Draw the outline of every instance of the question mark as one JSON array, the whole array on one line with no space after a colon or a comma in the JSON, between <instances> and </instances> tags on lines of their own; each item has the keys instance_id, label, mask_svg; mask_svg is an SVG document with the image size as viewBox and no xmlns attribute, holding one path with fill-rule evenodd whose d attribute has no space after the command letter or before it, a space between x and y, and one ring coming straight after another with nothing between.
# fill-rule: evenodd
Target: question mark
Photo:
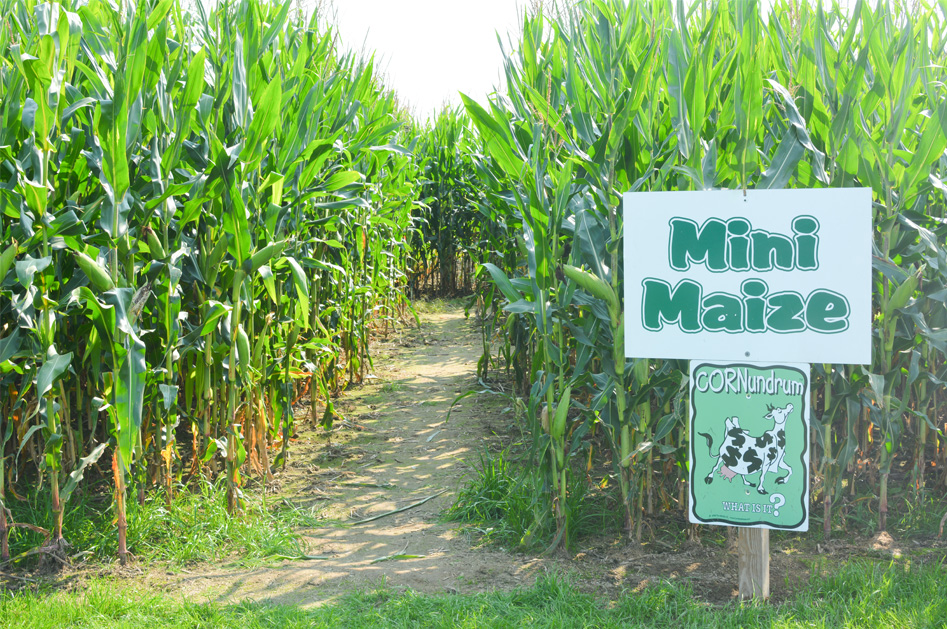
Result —
<instances>
[{"instance_id":1,"label":"question mark","mask_svg":"<svg viewBox=\"0 0 947 629\"><path fill-rule=\"evenodd\" d=\"M781 494L773 494L770 498L770 503L775 503L774 516L779 517L779 508L784 505L786 501L785 497Z\"/></svg>"}]
</instances>

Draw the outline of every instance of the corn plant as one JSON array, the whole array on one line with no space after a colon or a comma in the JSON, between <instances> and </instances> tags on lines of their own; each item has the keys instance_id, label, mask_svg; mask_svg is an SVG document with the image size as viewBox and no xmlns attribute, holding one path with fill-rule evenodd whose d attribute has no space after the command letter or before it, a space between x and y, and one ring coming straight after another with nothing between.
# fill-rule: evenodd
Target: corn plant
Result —
<instances>
[{"instance_id":1,"label":"corn plant","mask_svg":"<svg viewBox=\"0 0 947 629\"><path fill-rule=\"evenodd\" d=\"M485 217L479 212L476 167L472 153L476 150L469 121L459 109L445 108L428 127L420 132L416 151L421 163L421 203L413 213L416 229L410 244L416 258L412 281L412 290L419 293L427 282L435 293L450 295L459 292L468 293L472 290L470 284L458 286L458 280L469 282L472 274L472 259L479 259L484 248L484 232L490 231Z\"/></svg>"},{"instance_id":2,"label":"corn plant","mask_svg":"<svg viewBox=\"0 0 947 629\"><path fill-rule=\"evenodd\" d=\"M193 476L224 477L229 511L239 513L245 474L269 478L286 456L295 429L292 405L307 388L314 406L324 403L323 425L332 426L332 397L371 368L369 341L372 329L403 310L411 216L417 197L414 127L376 78L372 64L340 49L332 31L291 12L293 3L243 0L187 10L177 1L5 2L0 30L0 109L3 119L0 159L7 181L0 196L0 380L0 535L4 562L8 555L7 533L21 524L10 521L3 501L26 482L50 483L51 546L62 549L62 510L91 466L109 450L121 561L129 557L125 501L161 484L170 502L173 490Z\"/></svg>"},{"instance_id":3,"label":"corn plant","mask_svg":"<svg viewBox=\"0 0 947 629\"><path fill-rule=\"evenodd\" d=\"M506 312L508 330L524 329L527 342L500 355L528 379L516 380L538 414L542 398L550 411L567 389L579 418L566 431L576 439L602 430L625 510L625 531L640 537L643 517L660 504L683 509L686 433L686 366L677 361L626 359L622 337L622 267L638 261L620 259L622 224L621 193L639 190L866 186L872 188L875 214L875 349L871 366L817 365L822 394L813 396L819 412L817 467L827 533L831 531L832 505L846 484L855 492L855 459L867 459L878 473L878 528L886 527L890 471L897 456L910 456L914 491L923 490L927 457L943 458L943 426L937 413L943 349L943 168L947 143L942 89L945 33L943 17L931 7L857 2L850 12L802 2L778 2L764 19L756 2L630 3L615 1L581 3L550 18L540 13L526 17L519 42L506 64L506 93L484 105L465 99L465 106L480 136L487 211L509 224L517 242L506 255L483 260L497 290L485 289L484 297ZM909 432L915 444L909 452L898 448Z\"/></svg>"}]
</instances>

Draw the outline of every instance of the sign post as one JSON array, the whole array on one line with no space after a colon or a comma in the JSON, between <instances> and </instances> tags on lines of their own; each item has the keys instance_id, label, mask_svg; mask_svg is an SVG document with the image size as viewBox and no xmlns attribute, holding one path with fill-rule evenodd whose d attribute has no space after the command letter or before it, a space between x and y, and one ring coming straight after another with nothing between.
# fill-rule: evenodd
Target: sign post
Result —
<instances>
[{"instance_id":1,"label":"sign post","mask_svg":"<svg viewBox=\"0 0 947 629\"><path fill-rule=\"evenodd\" d=\"M769 530L808 531L809 477L810 363L868 364L871 357L871 190L853 189L717 191L625 193L624 202L625 343L627 356L690 359L689 522L739 527L739 590L742 598L769 597Z\"/></svg>"},{"instance_id":2,"label":"sign post","mask_svg":"<svg viewBox=\"0 0 947 629\"><path fill-rule=\"evenodd\" d=\"M770 594L769 555L769 529L740 528L738 536L738 583L741 599L745 600L753 598L768 599Z\"/></svg>"}]
</instances>

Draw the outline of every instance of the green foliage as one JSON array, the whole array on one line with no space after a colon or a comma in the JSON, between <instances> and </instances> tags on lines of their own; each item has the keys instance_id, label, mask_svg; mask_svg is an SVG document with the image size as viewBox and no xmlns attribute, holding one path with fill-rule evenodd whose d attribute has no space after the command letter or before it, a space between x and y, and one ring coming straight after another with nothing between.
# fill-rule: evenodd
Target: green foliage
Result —
<instances>
[{"instance_id":1,"label":"green foliage","mask_svg":"<svg viewBox=\"0 0 947 629\"><path fill-rule=\"evenodd\" d=\"M548 494L542 491L543 475L537 470L523 469L511 461L509 452L504 451L494 455L486 452L482 453L476 471L461 490L454 503L445 513L446 520L468 524L468 530L481 536L483 542L535 551L547 548L557 532L551 515ZM608 508L608 496L591 494L585 477L576 475L571 477L572 484L567 493L567 508L572 518L575 538L599 535L608 530L614 530L617 524L613 510Z\"/></svg>"},{"instance_id":2,"label":"green foliage","mask_svg":"<svg viewBox=\"0 0 947 629\"><path fill-rule=\"evenodd\" d=\"M297 511L267 507L260 498L251 495L246 498L244 512L235 518L228 513L225 495L225 483L222 478L215 486L203 481L195 489L179 488L169 504L161 488L147 496L142 504L135 501L128 504L127 515L129 525L128 550L141 560L166 562L180 566L202 561L237 561L243 563L256 563L265 559L295 558L305 554L295 530L296 526L313 521ZM114 518L105 495L88 495L72 504L64 513L63 532L71 545L70 554L106 561L115 556L118 546L111 523ZM50 495L45 491L28 494L27 500L10 502L13 520L51 529L54 522L49 509ZM12 556L16 560L44 542L44 537L40 532L26 528L15 528L10 539Z\"/></svg>"},{"instance_id":3,"label":"green foliage","mask_svg":"<svg viewBox=\"0 0 947 629\"><path fill-rule=\"evenodd\" d=\"M248 473L268 479L273 463L285 463L295 420L290 406L308 387L313 419L331 425L330 396L363 377L370 367L369 330L405 313L404 277L418 169L411 152L414 126L375 76L372 63L337 49L335 32L291 12L291 1L241 0L185 9L179 0L133 2L0 0L5 18L0 25L0 163L5 174L0 209L0 502L10 502L28 483L48 482L52 488L53 537L62 538L64 506L90 464L109 450L121 557L124 561L127 542L126 487L162 487L169 498L184 477L224 478L229 512L246 509L240 490Z\"/></svg>"},{"instance_id":4,"label":"green foliage","mask_svg":"<svg viewBox=\"0 0 947 629\"><path fill-rule=\"evenodd\" d=\"M473 262L481 256L490 227L478 210L480 196L475 161L475 137L469 121L459 109L446 108L420 132L415 149L420 168L420 201L411 214L416 228L410 242L414 259L411 274L411 290L449 296L461 292L466 294L471 291L470 280Z\"/></svg>"},{"instance_id":5,"label":"green foliage","mask_svg":"<svg viewBox=\"0 0 947 629\"><path fill-rule=\"evenodd\" d=\"M889 479L895 460L907 458L911 474L903 492L944 487L947 458L943 421L947 264L944 240L947 97L944 92L947 33L942 12L923 4L857 2L851 11L803 2L777 2L764 17L757 2L678 3L608 0L578 3L565 13L526 16L518 43L506 64L506 92L485 105L463 98L479 140L480 212L503 230L482 260L485 343L480 376L493 366L506 369L527 402L525 424L533 436L533 461L544 466L559 538L567 543L570 523L566 505L569 468L561 464L594 435L611 453L604 459L621 489L627 533L640 537L643 518L661 508L684 509L686 369L684 362L625 358L621 267L637 261L621 258L622 211L621 196L625 191L864 186L872 189L874 218L873 363L862 368L814 365L818 450L812 459L825 509L826 534L831 533L832 503L844 503L843 486L854 487L858 462L869 462L879 528L886 527ZM567 391L571 393L570 418L564 440L550 432L550 418Z\"/></svg>"},{"instance_id":6,"label":"green foliage","mask_svg":"<svg viewBox=\"0 0 947 629\"><path fill-rule=\"evenodd\" d=\"M204 483L194 491L181 491L176 494L171 505L167 506L161 491L147 498L143 505L129 505L130 551L145 558L181 565L197 562L218 562L229 560L244 563L257 563L262 560L271 559L297 558L305 554L291 520L287 522L280 513L268 509L259 497L246 498L244 512L233 518L228 512L223 487ZM115 552L114 543L100 549L103 554ZM103 542L112 540L108 537Z\"/></svg>"},{"instance_id":7,"label":"green foliage","mask_svg":"<svg viewBox=\"0 0 947 629\"><path fill-rule=\"evenodd\" d=\"M513 469L504 451L496 455L481 453L479 464L473 478L469 479L445 515L448 520L470 524L478 532L482 533L484 541L504 545L534 547L550 534L548 512L548 505L536 502L543 501L543 493L535 491L528 471L522 472Z\"/></svg>"}]
</instances>

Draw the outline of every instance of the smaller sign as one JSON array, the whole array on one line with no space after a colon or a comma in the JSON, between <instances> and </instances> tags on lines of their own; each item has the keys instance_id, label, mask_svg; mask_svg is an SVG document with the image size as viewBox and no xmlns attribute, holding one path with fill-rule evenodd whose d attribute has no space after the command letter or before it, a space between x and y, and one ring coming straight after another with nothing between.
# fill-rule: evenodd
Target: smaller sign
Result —
<instances>
[{"instance_id":1,"label":"smaller sign","mask_svg":"<svg viewBox=\"0 0 947 629\"><path fill-rule=\"evenodd\" d=\"M693 360L690 364L690 498L689 521L693 523L799 531L808 531L809 475L809 364L773 364L749 362L727 363Z\"/></svg>"}]
</instances>

